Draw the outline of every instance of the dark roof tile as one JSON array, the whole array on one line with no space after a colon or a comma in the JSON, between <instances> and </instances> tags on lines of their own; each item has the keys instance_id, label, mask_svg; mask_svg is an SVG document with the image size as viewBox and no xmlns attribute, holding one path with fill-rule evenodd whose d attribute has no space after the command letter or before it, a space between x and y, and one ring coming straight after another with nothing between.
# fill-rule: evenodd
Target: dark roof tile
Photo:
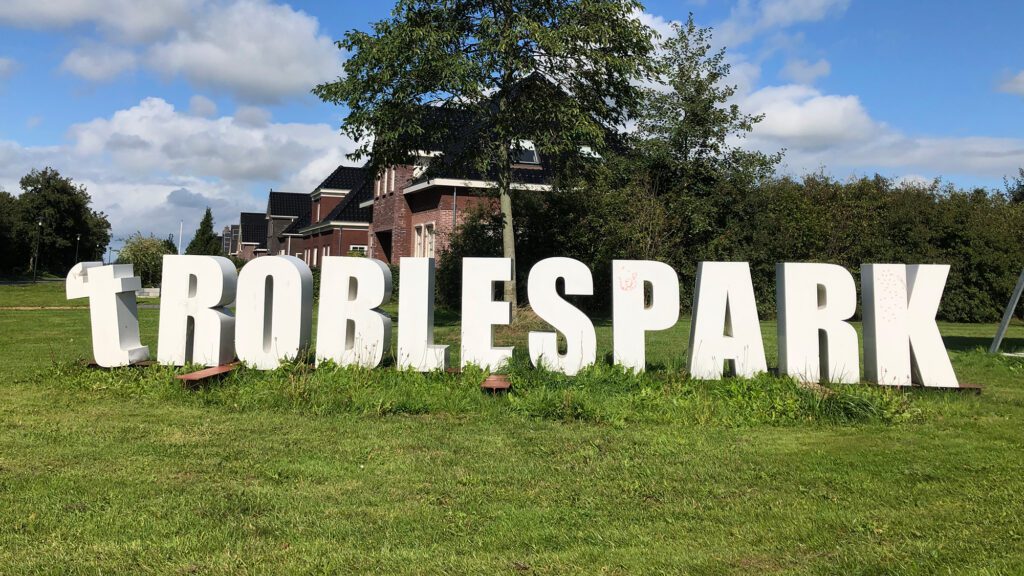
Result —
<instances>
[{"instance_id":1,"label":"dark roof tile","mask_svg":"<svg viewBox=\"0 0 1024 576\"><path fill-rule=\"evenodd\" d=\"M268 201L268 214L274 216L299 217L310 210L310 194L270 191Z\"/></svg>"},{"instance_id":2,"label":"dark roof tile","mask_svg":"<svg viewBox=\"0 0 1024 576\"><path fill-rule=\"evenodd\" d=\"M345 166L337 166L339 167L319 185L316 189L355 190L368 178L368 170L361 168Z\"/></svg>"},{"instance_id":3,"label":"dark roof tile","mask_svg":"<svg viewBox=\"0 0 1024 576\"><path fill-rule=\"evenodd\" d=\"M372 181L366 179L359 188L349 193L342 200L323 220L323 222L339 221L350 222L362 222L369 223L372 219L372 206L363 208L360 208L360 204L372 198Z\"/></svg>"},{"instance_id":4,"label":"dark roof tile","mask_svg":"<svg viewBox=\"0 0 1024 576\"><path fill-rule=\"evenodd\" d=\"M243 243L257 244L259 248L266 249L267 245L267 223L266 214L262 213L241 213L240 217L241 235Z\"/></svg>"}]
</instances>

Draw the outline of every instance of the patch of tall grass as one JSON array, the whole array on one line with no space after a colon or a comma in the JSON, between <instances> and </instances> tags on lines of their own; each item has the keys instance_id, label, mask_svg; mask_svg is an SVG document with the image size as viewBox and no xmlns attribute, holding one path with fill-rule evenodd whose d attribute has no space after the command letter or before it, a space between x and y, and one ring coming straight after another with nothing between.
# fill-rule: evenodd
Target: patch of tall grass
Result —
<instances>
[{"instance_id":1,"label":"patch of tall grass","mask_svg":"<svg viewBox=\"0 0 1024 576\"><path fill-rule=\"evenodd\" d=\"M920 414L908 393L865 385L834 385L827 387L806 387L793 380L765 374L749 379L729 378L718 381L699 381L688 378L678 367L638 373L605 363L598 363L572 376L531 366L524 354L516 354L505 369L512 385L510 393L492 397L479 389L488 373L472 366L459 373L442 372L418 373L387 367L367 369L324 364L314 369L308 362L294 362L266 372L240 367L220 380L212 380L195 389L186 389L174 376L191 368L148 367L99 370L68 363L55 365L37 375L38 383L130 397L144 397L222 407L234 411L253 412L275 410L322 416L349 414L372 416L439 414L464 415L479 413L560 421L578 421L619 426L642 422L654 422L735 427L765 425L896 423L912 420Z\"/></svg>"}]
</instances>

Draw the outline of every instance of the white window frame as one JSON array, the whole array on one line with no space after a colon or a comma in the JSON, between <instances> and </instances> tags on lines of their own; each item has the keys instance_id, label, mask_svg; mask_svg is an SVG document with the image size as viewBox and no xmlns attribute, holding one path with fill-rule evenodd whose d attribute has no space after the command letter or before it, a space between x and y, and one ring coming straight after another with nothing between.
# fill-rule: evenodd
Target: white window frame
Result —
<instances>
[{"instance_id":1,"label":"white window frame","mask_svg":"<svg viewBox=\"0 0 1024 576\"><path fill-rule=\"evenodd\" d=\"M315 249L313 249L312 257L313 259L312 266L316 268L318 264L317 261L319 250Z\"/></svg>"},{"instance_id":2,"label":"white window frame","mask_svg":"<svg viewBox=\"0 0 1024 576\"><path fill-rule=\"evenodd\" d=\"M355 252L360 253L365 256L368 252L368 245L349 245L349 252Z\"/></svg>"},{"instance_id":3,"label":"white window frame","mask_svg":"<svg viewBox=\"0 0 1024 576\"><path fill-rule=\"evenodd\" d=\"M423 256L431 258L435 257L436 235L436 222L429 222L424 225L424 237Z\"/></svg>"},{"instance_id":4,"label":"white window frame","mask_svg":"<svg viewBox=\"0 0 1024 576\"><path fill-rule=\"evenodd\" d=\"M414 238L413 257L422 257L424 246L424 227L421 223L414 226Z\"/></svg>"}]
</instances>

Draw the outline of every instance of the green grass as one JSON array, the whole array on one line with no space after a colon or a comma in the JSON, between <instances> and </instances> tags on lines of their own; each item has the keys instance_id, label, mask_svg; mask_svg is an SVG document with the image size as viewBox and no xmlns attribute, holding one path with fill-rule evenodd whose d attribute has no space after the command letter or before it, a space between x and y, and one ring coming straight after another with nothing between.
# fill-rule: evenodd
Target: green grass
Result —
<instances>
[{"instance_id":1,"label":"green grass","mask_svg":"<svg viewBox=\"0 0 1024 576\"><path fill-rule=\"evenodd\" d=\"M854 385L824 398L777 377L704 383L686 380L677 371L685 354L687 322L648 338L648 355L653 369L641 377L628 377L603 364L576 379L533 371L518 357L509 370L517 392L507 397L482 396L475 387L483 374L468 373L462 377L290 366L268 374L243 369L221 382L191 392L176 385L171 368L86 370L72 362L90 355L88 311L84 310L0 311L0 474L0 573L472 573L547 574L952 573L1017 574L1024 569L1024 361L983 354L995 326L942 324L958 376L986 387L980 396L930 391L898 392ZM155 348L157 310L140 310L144 342ZM457 318L443 316L437 339L457 344ZM1024 349L1024 328L1013 326L1007 345ZM774 324L764 323L766 345L774 365ZM610 327L598 326L600 354L609 349ZM522 345L522 333L510 332L501 339ZM0 301L13 297L0 286Z\"/></svg>"}]
</instances>

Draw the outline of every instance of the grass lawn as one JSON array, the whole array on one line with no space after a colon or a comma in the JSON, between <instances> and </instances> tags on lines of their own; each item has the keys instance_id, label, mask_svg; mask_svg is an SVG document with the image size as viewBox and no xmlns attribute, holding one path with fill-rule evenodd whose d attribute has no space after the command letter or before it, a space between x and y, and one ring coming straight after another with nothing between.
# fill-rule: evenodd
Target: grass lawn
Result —
<instances>
[{"instance_id":1,"label":"grass lawn","mask_svg":"<svg viewBox=\"0 0 1024 576\"><path fill-rule=\"evenodd\" d=\"M681 377L689 322L648 338L649 375L635 379L603 366L578 379L558 378L513 365L514 394L493 398L478 393L479 374L411 376L386 369L373 372L293 366L268 374L242 370L202 390L182 390L166 367L91 372L71 362L90 355L88 310L0 311L0 573L283 573L734 574L1023 573L1024 561L1024 360L984 355L995 325L941 325L960 381L984 385L983 395L841 386L829 400L778 378L700 383ZM41 284L37 292L0 285L0 308L32 300L59 305ZM155 352L158 310L140 310L144 342ZM439 315L438 341L457 345L457 318ZM1013 326L1006 347L1024 350L1024 326ZM774 366L775 324L765 322L769 364ZM610 350L610 326L600 325L599 356ZM524 346L523 331L510 331L500 338Z\"/></svg>"}]
</instances>

